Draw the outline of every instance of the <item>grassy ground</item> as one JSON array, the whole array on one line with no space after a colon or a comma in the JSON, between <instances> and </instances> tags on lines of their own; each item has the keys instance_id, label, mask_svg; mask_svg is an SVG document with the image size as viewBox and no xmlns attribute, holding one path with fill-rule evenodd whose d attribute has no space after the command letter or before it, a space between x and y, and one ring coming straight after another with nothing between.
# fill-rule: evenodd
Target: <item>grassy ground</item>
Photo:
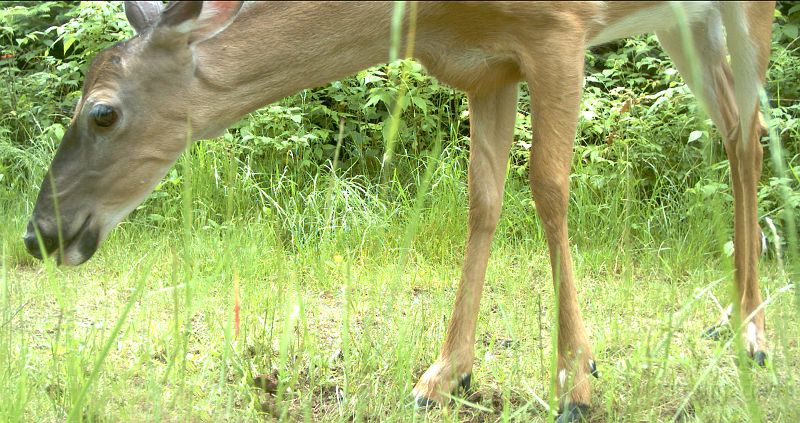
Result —
<instances>
[{"instance_id":1,"label":"grassy ground","mask_svg":"<svg viewBox=\"0 0 800 423\"><path fill-rule=\"evenodd\" d=\"M445 332L458 281L465 236L466 211L463 160L437 166L431 178L431 193L417 215L413 196L399 186L389 187L396 201L388 201L354 179L320 177L318 188L297 193L284 180L246 213L230 212L225 220L206 216L202 190L214 185L210 179L185 192L171 223L152 224L147 205L116 230L93 259L80 268L60 268L28 258L19 239L29 212L20 201L2 205L2 270L0 288L0 421L57 421L82 419L93 421L546 421L551 382L553 293L546 250L526 188L509 183L503 221L496 237L481 306L473 378L474 390L446 407L424 412L413 408L410 392L417 378L436 357ZM730 260L697 246L708 244L709 222L688 220L690 226L673 225L669 236L634 237L627 229L637 209L617 216L605 211L607 223L598 227L580 204L572 204L574 259L579 298L599 365L600 378L594 381L592 421L751 421L740 371L751 374L749 363L739 366L729 337L716 342L701 338L704 328L715 321L730 295ZM766 299L770 358L767 368L751 370L759 409L766 421L797 421L800 380L800 332L794 293L779 262L764 261L761 282ZM234 310L237 293L240 300L240 333L235 335ZM319 233L303 238L309 227L316 227ZM194 174L195 182L213 176Z\"/></svg>"}]
</instances>

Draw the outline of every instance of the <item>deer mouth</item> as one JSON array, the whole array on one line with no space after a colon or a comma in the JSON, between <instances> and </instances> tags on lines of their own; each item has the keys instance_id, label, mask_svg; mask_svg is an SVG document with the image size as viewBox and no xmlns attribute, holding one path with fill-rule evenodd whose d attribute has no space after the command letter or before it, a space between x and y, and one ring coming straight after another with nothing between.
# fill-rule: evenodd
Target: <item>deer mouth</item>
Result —
<instances>
[{"instance_id":1,"label":"deer mouth","mask_svg":"<svg viewBox=\"0 0 800 423\"><path fill-rule=\"evenodd\" d=\"M65 240L61 253L57 255L57 262L59 265L74 266L80 265L92 257L98 248L99 244L99 232L92 224L92 217L90 214L86 219L82 225L69 240Z\"/></svg>"},{"instance_id":2,"label":"deer mouth","mask_svg":"<svg viewBox=\"0 0 800 423\"><path fill-rule=\"evenodd\" d=\"M96 251L99 245L99 231L92 225L93 221L92 216L88 215L81 226L68 238L64 237L61 243L58 240L58 236L49 236L41 234L42 241L41 246L34 230L34 221L32 220L29 224L27 233L24 238L25 245L29 253L36 258L41 259L46 255L54 255L59 265L75 266L83 263L89 259Z\"/></svg>"}]
</instances>

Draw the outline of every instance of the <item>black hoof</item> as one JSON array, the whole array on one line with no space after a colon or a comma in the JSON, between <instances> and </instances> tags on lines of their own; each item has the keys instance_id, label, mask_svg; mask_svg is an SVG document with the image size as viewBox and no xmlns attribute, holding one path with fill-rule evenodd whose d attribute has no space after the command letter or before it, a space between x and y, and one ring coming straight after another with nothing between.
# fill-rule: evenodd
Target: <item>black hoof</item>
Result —
<instances>
[{"instance_id":1,"label":"black hoof","mask_svg":"<svg viewBox=\"0 0 800 423\"><path fill-rule=\"evenodd\" d=\"M726 324L717 324L708 328L703 332L702 337L706 339L717 341L730 334L730 326Z\"/></svg>"},{"instance_id":2,"label":"black hoof","mask_svg":"<svg viewBox=\"0 0 800 423\"><path fill-rule=\"evenodd\" d=\"M588 363L590 374L596 378L599 378L599 373L597 369L596 364L594 360L590 360Z\"/></svg>"},{"instance_id":3,"label":"black hoof","mask_svg":"<svg viewBox=\"0 0 800 423\"><path fill-rule=\"evenodd\" d=\"M464 394L465 393L469 392L471 385L471 373L470 373L463 376L459 383L459 389L463 390Z\"/></svg>"},{"instance_id":4,"label":"black hoof","mask_svg":"<svg viewBox=\"0 0 800 423\"><path fill-rule=\"evenodd\" d=\"M432 400L425 396L417 396L415 399L416 407L428 409L436 405L436 401ZM456 392L463 391L464 393L468 393L470 389L471 385L471 374L465 374L461 379L457 388L456 387Z\"/></svg>"},{"instance_id":5,"label":"black hoof","mask_svg":"<svg viewBox=\"0 0 800 423\"><path fill-rule=\"evenodd\" d=\"M763 351L758 351L754 354L753 359L756 364L761 367L765 367L766 365L766 360L767 356L765 352Z\"/></svg>"},{"instance_id":6,"label":"black hoof","mask_svg":"<svg viewBox=\"0 0 800 423\"><path fill-rule=\"evenodd\" d=\"M567 403L566 409L562 409L559 415L556 420L556 423L573 423L577 422L584 421L589 411L589 405L580 403Z\"/></svg>"},{"instance_id":7,"label":"black hoof","mask_svg":"<svg viewBox=\"0 0 800 423\"><path fill-rule=\"evenodd\" d=\"M424 396L417 396L415 402L416 402L416 406L420 408L427 409L431 408L436 405L436 402Z\"/></svg>"}]
</instances>

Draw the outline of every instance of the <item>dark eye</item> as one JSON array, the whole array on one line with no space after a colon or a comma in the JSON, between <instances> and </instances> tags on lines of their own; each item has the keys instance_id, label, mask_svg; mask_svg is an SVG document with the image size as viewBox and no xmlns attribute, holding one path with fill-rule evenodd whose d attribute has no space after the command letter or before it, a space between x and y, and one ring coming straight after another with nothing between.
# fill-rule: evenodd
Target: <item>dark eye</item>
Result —
<instances>
[{"instance_id":1,"label":"dark eye","mask_svg":"<svg viewBox=\"0 0 800 423\"><path fill-rule=\"evenodd\" d=\"M101 127L108 127L112 125L116 122L117 118L117 114L114 108L110 106L103 104L96 104L91 110L90 114L96 124Z\"/></svg>"}]
</instances>

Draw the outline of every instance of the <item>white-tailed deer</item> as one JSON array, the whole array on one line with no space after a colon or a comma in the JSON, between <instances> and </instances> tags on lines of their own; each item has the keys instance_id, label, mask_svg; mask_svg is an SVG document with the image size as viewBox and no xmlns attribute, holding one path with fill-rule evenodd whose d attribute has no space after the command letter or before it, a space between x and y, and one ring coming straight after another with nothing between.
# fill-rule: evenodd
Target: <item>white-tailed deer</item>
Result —
<instances>
[{"instance_id":1,"label":"white-tailed deer","mask_svg":"<svg viewBox=\"0 0 800 423\"><path fill-rule=\"evenodd\" d=\"M439 357L421 377L413 390L419 404L441 402L461 384L468 384L473 364L476 322L492 237L499 219L509 152L512 143L519 82L526 81L531 92L533 139L530 155L530 185L545 232L559 295L558 386L562 411L559 421L577 421L591 403L588 376L596 370L577 301L567 239L568 182L582 87L585 48L628 36L653 30L720 130L730 163L735 203L735 275L743 318L753 315L744 332L749 355L763 363L766 348L757 265L759 230L757 223L756 191L761 169L759 91L764 81L769 53L774 3L687 2L678 4L647 2L489 2L485 3L433 2L406 9L405 28L415 22L413 55L438 79L467 93L470 107L469 230L462 277L448 331ZM161 2L126 2L126 13L137 35L98 54L86 76L82 97L41 188L24 243L36 258L51 253L63 264L76 265L89 259L112 228L145 198L186 147L188 133L195 140L214 136L249 112L306 88L319 86L374 65L388 62L393 3L251 3L213 1L205 2L174 2L164 9ZM686 32L680 30L678 14L684 17ZM409 39L407 34L399 50L403 52Z\"/></svg>"}]
</instances>

